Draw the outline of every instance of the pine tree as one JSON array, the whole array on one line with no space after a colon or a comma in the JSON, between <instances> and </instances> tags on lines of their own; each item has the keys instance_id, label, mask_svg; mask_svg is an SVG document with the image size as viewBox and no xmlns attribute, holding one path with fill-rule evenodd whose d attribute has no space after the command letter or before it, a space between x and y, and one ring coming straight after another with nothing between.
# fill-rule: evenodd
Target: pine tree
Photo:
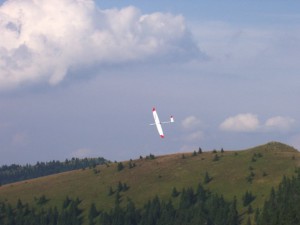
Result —
<instances>
[{"instance_id":1,"label":"pine tree","mask_svg":"<svg viewBox=\"0 0 300 225\"><path fill-rule=\"evenodd\" d=\"M176 197L180 194L179 193L175 187L173 187L172 192L172 197Z\"/></svg>"},{"instance_id":2,"label":"pine tree","mask_svg":"<svg viewBox=\"0 0 300 225\"><path fill-rule=\"evenodd\" d=\"M89 225L95 225L95 222L94 221L97 216L98 216L98 212L94 203L92 203L89 209L88 217L89 221Z\"/></svg>"},{"instance_id":3,"label":"pine tree","mask_svg":"<svg viewBox=\"0 0 300 225\"><path fill-rule=\"evenodd\" d=\"M119 162L117 165L117 170L120 171L124 169L124 164L123 166L122 162Z\"/></svg>"},{"instance_id":4,"label":"pine tree","mask_svg":"<svg viewBox=\"0 0 300 225\"><path fill-rule=\"evenodd\" d=\"M237 201L235 196L234 199L232 203L231 204L230 210L228 216L228 220L227 224L234 225L239 225L239 218L237 210Z\"/></svg>"},{"instance_id":5,"label":"pine tree","mask_svg":"<svg viewBox=\"0 0 300 225\"><path fill-rule=\"evenodd\" d=\"M208 184L212 179L209 175L207 171L206 171L204 179L204 184Z\"/></svg>"},{"instance_id":6,"label":"pine tree","mask_svg":"<svg viewBox=\"0 0 300 225\"><path fill-rule=\"evenodd\" d=\"M199 146L198 153L198 154L202 154L202 150Z\"/></svg>"}]
</instances>

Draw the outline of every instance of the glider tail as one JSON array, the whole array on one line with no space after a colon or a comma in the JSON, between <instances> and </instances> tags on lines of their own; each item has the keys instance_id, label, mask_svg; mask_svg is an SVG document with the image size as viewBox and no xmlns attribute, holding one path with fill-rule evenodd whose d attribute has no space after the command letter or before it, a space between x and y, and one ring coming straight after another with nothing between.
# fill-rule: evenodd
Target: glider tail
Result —
<instances>
[{"instance_id":1,"label":"glider tail","mask_svg":"<svg viewBox=\"0 0 300 225\"><path fill-rule=\"evenodd\" d=\"M172 115L170 118L170 122L173 123L174 121L174 117Z\"/></svg>"}]
</instances>

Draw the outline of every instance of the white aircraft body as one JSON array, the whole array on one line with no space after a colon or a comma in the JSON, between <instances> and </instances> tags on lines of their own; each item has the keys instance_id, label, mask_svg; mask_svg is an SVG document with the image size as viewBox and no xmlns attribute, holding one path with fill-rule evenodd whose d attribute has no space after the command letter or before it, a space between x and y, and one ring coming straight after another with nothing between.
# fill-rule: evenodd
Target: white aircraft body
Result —
<instances>
[{"instance_id":1,"label":"white aircraft body","mask_svg":"<svg viewBox=\"0 0 300 225\"><path fill-rule=\"evenodd\" d=\"M156 127L161 138L164 138L164 135L161 124L169 123L173 123L174 121L174 120L173 116L170 117L170 121L160 122L158 115L155 108L153 106L153 111L152 109L153 113L154 121L155 123L149 125L156 125Z\"/></svg>"}]
</instances>

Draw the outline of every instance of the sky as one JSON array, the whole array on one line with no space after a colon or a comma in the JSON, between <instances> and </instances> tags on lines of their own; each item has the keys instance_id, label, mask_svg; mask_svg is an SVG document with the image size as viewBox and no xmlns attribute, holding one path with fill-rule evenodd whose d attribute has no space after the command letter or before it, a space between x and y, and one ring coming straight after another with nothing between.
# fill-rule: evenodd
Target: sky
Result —
<instances>
[{"instance_id":1,"label":"sky","mask_svg":"<svg viewBox=\"0 0 300 225\"><path fill-rule=\"evenodd\" d=\"M160 155L181 152L192 152L200 147L205 151L216 149L241 150L272 141L279 141L300 149L300 109L299 105L300 87L300 1L285 1L231 0L227 1L177 0L168 1L121 0L0 0L0 165L16 163L24 164L78 157L102 157L114 161L134 159L151 154ZM153 123L152 106L156 108L161 121L169 120L170 115L174 115L175 123L163 125L165 138L161 140L154 126L148 126Z\"/></svg>"}]
</instances>

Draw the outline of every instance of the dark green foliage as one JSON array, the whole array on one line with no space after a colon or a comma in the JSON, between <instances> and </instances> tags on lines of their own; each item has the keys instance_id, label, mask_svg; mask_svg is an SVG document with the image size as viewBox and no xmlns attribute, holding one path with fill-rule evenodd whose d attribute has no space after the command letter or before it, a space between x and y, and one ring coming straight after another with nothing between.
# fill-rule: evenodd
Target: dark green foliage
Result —
<instances>
[{"instance_id":1,"label":"dark green foliage","mask_svg":"<svg viewBox=\"0 0 300 225\"><path fill-rule=\"evenodd\" d=\"M72 225L81 225L82 223L81 211L79 208L80 201L77 199L73 200L68 198L68 206L66 207L61 206L61 210L59 210L55 207L53 208L51 207L43 208L43 206L40 206L37 208L30 207L28 204L23 204L19 199L16 206L15 208L9 204L0 201L0 224L7 225L67 225L65 224Z\"/></svg>"},{"instance_id":2,"label":"dark green foliage","mask_svg":"<svg viewBox=\"0 0 300 225\"><path fill-rule=\"evenodd\" d=\"M179 206L175 207L172 201L163 201L157 196L145 204L143 208L137 209L132 201L128 199L126 204L121 207L121 196L119 192L116 193L116 198L115 207L108 212L99 212L94 203L91 204L87 213L87 220L84 224L95 225L174 225L202 225L206 224L225 225L240 225L236 208L236 200L229 202L225 201L223 197L212 193L199 184L196 191L191 187L184 189L180 192ZM73 199L66 197L60 208L45 207L42 205L37 208L33 208L19 200L14 208L9 203L0 202L0 224L7 225L82 225L83 221L82 212L79 207L80 199ZM45 196L41 198L48 199Z\"/></svg>"},{"instance_id":3,"label":"dark green foliage","mask_svg":"<svg viewBox=\"0 0 300 225\"><path fill-rule=\"evenodd\" d=\"M146 159L150 159L151 160L155 159L155 155L151 154L148 156L146 156Z\"/></svg>"},{"instance_id":4,"label":"dark green foliage","mask_svg":"<svg viewBox=\"0 0 300 225\"><path fill-rule=\"evenodd\" d=\"M197 154L195 150L192 155L193 156L197 156Z\"/></svg>"},{"instance_id":5,"label":"dark green foliage","mask_svg":"<svg viewBox=\"0 0 300 225\"><path fill-rule=\"evenodd\" d=\"M264 171L262 175L264 177L268 175L265 171Z\"/></svg>"},{"instance_id":6,"label":"dark green foliage","mask_svg":"<svg viewBox=\"0 0 300 225\"><path fill-rule=\"evenodd\" d=\"M252 193L247 190L245 194L244 194L242 198L243 204L243 206L248 206L255 198L254 194L253 196Z\"/></svg>"},{"instance_id":7,"label":"dark green foliage","mask_svg":"<svg viewBox=\"0 0 300 225\"><path fill-rule=\"evenodd\" d=\"M199 146L198 153L198 154L202 154L202 150Z\"/></svg>"},{"instance_id":8,"label":"dark green foliage","mask_svg":"<svg viewBox=\"0 0 300 225\"><path fill-rule=\"evenodd\" d=\"M89 209L88 217L89 223L89 225L93 225L97 224L95 222L96 217L99 215L99 212L98 212L94 203L92 203Z\"/></svg>"},{"instance_id":9,"label":"dark green foliage","mask_svg":"<svg viewBox=\"0 0 300 225\"><path fill-rule=\"evenodd\" d=\"M37 199L36 200L37 204L40 206L46 204L49 200L45 197L47 196L43 195L41 196Z\"/></svg>"},{"instance_id":10,"label":"dark green foliage","mask_svg":"<svg viewBox=\"0 0 300 225\"><path fill-rule=\"evenodd\" d=\"M214 195L210 192L206 190L199 184L196 192L191 188L183 189L181 192L180 200L178 208L174 207L172 200L167 202L160 200L160 198L156 196L151 200L146 203L142 209L136 209L132 201L128 201L126 207L122 208L117 204L114 209L107 213L102 213L99 218L99 224L112 225L195 225L213 224L218 225L240 225L236 208L236 199L232 202L226 202L222 196Z\"/></svg>"},{"instance_id":11,"label":"dark green foliage","mask_svg":"<svg viewBox=\"0 0 300 225\"><path fill-rule=\"evenodd\" d=\"M206 172L204 178L204 184L207 184L212 180L212 176L211 178L206 170Z\"/></svg>"},{"instance_id":12,"label":"dark green foliage","mask_svg":"<svg viewBox=\"0 0 300 225\"><path fill-rule=\"evenodd\" d=\"M117 170L120 171L124 169L124 166L122 162L119 162L117 165Z\"/></svg>"},{"instance_id":13,"label":"dark green foliage","mask_svg":"<svg viewBox=\"0 0 300 225\"><path fill-rule=\"evenodd\" d=\"M271 225L279 224L290 225L300 225L300 213L299 215L300 207L300 174L298 171L296 176L291 178L283 177L283 179L279 186L277 191L273 188L272 188L269 199L265 203L261 213L257 213L257 224L260 225L266 224Z\"/></svg>"},{"instance_id":14,"label":"dark green foliage","mask_svg":"<svg viewBox=\"0 0 300 225\"><path fill-rule=\"evenodd\" d=\"M117 192L122 192L123 191L124 192L128 190L129 188L129 186L125 183L123 183L119 181L117 187Z\"/></svg>"},{"instance_id":15,"label":"dark green foliage","mask_svg":"<svg viewBox=\"0 0 300 225\"><path fill-rule=\"evenodd\" d=\"M250 173L246 178L247 182L252 183L253 180L255 176L255 174L252 170Z\"/></svg>"},{"instance_id":16,"label":"dark green foliage","mask_svg":"<svg viewBox=\"0 0 300 225\"><path fill-rule=\"evenodd\" d=\"M253 209L250 203L248 206L247 212L248 214L252 214L253 213Z\"/></svg>"},{"instance_id":17,"label":"dark green foliage","mask_svg":"<svg viewBox=\"0 0 300 225\"><path fill-rule=\"evenodd\" d=\"M111 186L109 187L108 196L110 196L114 194L113 188Z\"/></svg>"},{"instance_id":18,"label":"dark green foliage","mask_svg":"<svg viewBox=\"0 0 300 225\"><path fill-rule=\"evenodd\" d=\"M129 169L131 169L137 166L136 165L131 159L128 165Z\"/></svg>"},{"instance_id":19,"label":"dark green foliage","mask_svg":"<svg viewBox=\"0 0 300 225\"><path fill-rule=\"evenodd\" d=\"M97 165L103 164L107 162L104 158L101 157L97 158L85 158L83 159L73 158L70 160L67 159L63 162L58 161L42 162L38 162L34 165L30 165L28 164L24 166L13 164L9 166L5 165L0 167L0 183L5 184L23 180L35 178L39 177L58 173L68 171L79 169L88 168L93 168Z\"/></svg>"},{"instance_id":20,"label":"dark green foliage","mask_svg":"<svg viewBox=\"0 0 300 225\"><path fill-rule=\"evenodd\" d=\"M251 220L249 216L247 220L247 225L251 225Z\"/></svg>"},{"instance_id":21,"label":"dark green foliage","mask_svg":"<svg viewBox=\"0 0 300 225\"><path fill-rule=\"evenodd\" d=\"M116 204L118 207L121 202L121 197L120 192L116 192L115 201L115 206Z\"/></svg>"},{"instance_id":22,"label":"dark green foliage","mask_svg":"<svg viewBox=\"0 0 300 225\"><path fill-rule=\"evenodd\" d=\"M254 153L251 159L252 162L255 162L260 158L264 156L260 153Z\"/></svg>"},{"instance_id":23,"label":"dark green foliage","mask_svg":"<svg viewBox=\"0 0 300 225\"><path fill-rule=\"evenodd\" d=\"M100 170L99 170L95 168L93 168L93 173L96 174L100 173Z\"/></svg>"},{"instance_id":24,"label":"dark green foliage","mask_svg":"<svg viewBox=\"0 0 300 225\"><path fill-rule=\"evenodd\" d=\"M172 197L176 197L180 194L175 187L173 187L172 192L171 196L172 194Z\"/></svg>"}]
</instances>

